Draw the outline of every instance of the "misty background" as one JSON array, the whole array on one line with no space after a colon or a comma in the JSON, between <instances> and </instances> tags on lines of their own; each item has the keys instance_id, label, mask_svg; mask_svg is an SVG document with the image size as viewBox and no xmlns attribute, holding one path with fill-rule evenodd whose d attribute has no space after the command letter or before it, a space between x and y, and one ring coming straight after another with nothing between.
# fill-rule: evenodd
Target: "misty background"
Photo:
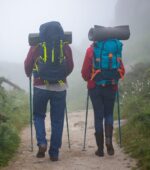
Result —
<instances>
[{"instance_id":1,"label":"misty background","mask_svg":"<svg viewBox=\"0 0 150 170\"><path fill-rule=\"evenodd\" d=\"M86 84L81 77L81 69L86 49L91 43L88 39L88 30L95 25L112 26L125 24L130 25L131 35L130 39L128 41L124 41L123 56L123 60L125 64L126 70L129 70L131 66L139 62L145 62L149 61L150 47L149 43L150 35L149 31L150 29L149 15L150 7L150 0L91 0L93 1L87 0L54 0L56 1L46 0L41 1L35 0L23 0L21 1L17 0L11 1L6 0L1 2L0 9L0 19L1 23L0 32L0 76L3 76L8 79L17 84L28 92L28 86L29 82L24 72L24 68L23 64L29 49L28 40L28 33L39 32L39 27L42 23L54 20L60 21L65 31L72 31L73 37L73 42L71 45L75 67L73 73L68 78L69 84L68 95L67 99L70 110L81 109L85 109L86 93Z\"/></svg>"}]
</instances>

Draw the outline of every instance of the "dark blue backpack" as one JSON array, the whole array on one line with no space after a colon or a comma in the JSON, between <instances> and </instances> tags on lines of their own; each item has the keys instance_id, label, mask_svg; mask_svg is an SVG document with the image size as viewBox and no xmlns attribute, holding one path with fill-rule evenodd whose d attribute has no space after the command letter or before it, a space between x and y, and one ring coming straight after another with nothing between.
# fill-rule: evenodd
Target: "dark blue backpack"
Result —
<instances>
[{"instance_id":1,"label":"dark blue backpack","mask_svg":"<svg viewBox=\"0 0 150 170\"><path fill-rule=\"evenodd\" d=\"M66 61L63 50L64 40L64 32L59 22L58 22L52 21L54 22L49 22L44 24L40 26L40 39L42 43L40 45L40 57L37 62L38 70L38 76L42 79L49 83L56 83L64 81L66 77Z\"/></svg>"},{"instance_id":2,"label":"dark blue backpack","mask_svg":"<svg viewBox=\"0 0 150 170\"><path fill-rule=\"evenodd\" d=\"M94 50L93 67L94 69L93 78L95 81L97 85L102 85L117 84L119 79L120 79L120 75L118 71L119 67L120 67L120 63L122 59L122 44L119 40L115 39L113 39L111 40L102 41L96 42L94 44Z\"/></svg>"}]
</instances>

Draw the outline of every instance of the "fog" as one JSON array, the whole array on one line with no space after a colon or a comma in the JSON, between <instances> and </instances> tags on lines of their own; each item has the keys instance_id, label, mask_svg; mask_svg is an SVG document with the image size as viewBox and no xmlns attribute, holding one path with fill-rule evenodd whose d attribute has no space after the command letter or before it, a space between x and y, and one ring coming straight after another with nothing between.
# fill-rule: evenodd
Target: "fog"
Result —
<instances>
[{"instance_id":1,"label":"fog","mask_svg":"<svg viewBox=\"0 0 150 170\"><path fill-rule=\"evenodd\" d=\"M72 31L73 35L73 43L71 44L75 66L72 74L67 79L69 83L68 94L67 96L68 100L68 110L84 109L85 105L86 87L86 83L82 80L81 73L81 68L87 46L91 43L88 39L88 30L96 24L98 25L109 26L128 24L130 26L131 36L128 41L123 41L123 61L126 68L126 73L135 63L142 62L149 62L149 55L150 51L149 44L150 34L149 32L150 26L149 22L150 0L130 0L53 0L55 1L45 0L40 1L36 0L16 0L10 1L6 0L1 2L0 7L0 19L1 23L0 30L0 75L14 82L22 88L28 91L28 80L24 71L23 63L29 49L28 40L28 33L39 32L39 26L44 23L54 20L60 21L65 31Z\"/></svg>"},{"instance_id":2,"label":"fog","mask_svg":"<svg viewBox=\"0 0 150 170\"><path fill-rule=\"evenodd\" d=\"M39 27L42 23L50 21L55 20L59 21L62 25L65 31L72 31L73 35L73 42L71 46L77 50L81 50L85 51L86 46L90 43L87 36L89 28L96 24L106 26L110 25L114 18L115 6L117 0L52 0L41 0L43 1L35 0L14 0L12 1L8 0L4 0L6 1L1 1L0 6L0 20L1 24L0 29L0 61L6 61L18 63L23 63L29 48L28 41L28 34L32 32L39 32Z\"/></svg>"}]
</instances>

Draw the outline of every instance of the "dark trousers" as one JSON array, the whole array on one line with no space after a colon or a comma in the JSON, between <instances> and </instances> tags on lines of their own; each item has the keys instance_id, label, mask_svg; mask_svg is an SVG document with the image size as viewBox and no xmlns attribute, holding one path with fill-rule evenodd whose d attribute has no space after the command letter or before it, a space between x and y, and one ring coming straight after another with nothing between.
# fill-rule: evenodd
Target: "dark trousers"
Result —
<instances>
[{"instance_id":1,"label":"dark trousers","mask_svg":"<svg viewBox=\"0 0 150 170\"><path fill-rule=\"evenodd\" d=\"M106 87L99 86L94 87L96 88L90 89L89 88L89 93L91 100L94 112L94 116L95 132L98 133L103 132L103 119L106 127L106 125L111 125L113 128L113 112L115 100L116 92L113 88L113 86L104 86Z\"/></svg>"},{"instance_id":2,"label":"dark trousers","mask_svg":"<svg viewBox=\"0 0 150 170\"><path fill-rule=\"evenodd\" d=\"M45 121L47 106L49 100L50 102L50 109L51 129L51 133L50 144L49 155L52 156L57 157L59 152L59 148L61 147L62 139L63 128L64 120L64 113L66 105L66 91L50 91L37 88L34 87L33 106L33 112L35 129L36 131L37 145L47 145L46 134L45 125Z\"/></svg>"}]
</instances>

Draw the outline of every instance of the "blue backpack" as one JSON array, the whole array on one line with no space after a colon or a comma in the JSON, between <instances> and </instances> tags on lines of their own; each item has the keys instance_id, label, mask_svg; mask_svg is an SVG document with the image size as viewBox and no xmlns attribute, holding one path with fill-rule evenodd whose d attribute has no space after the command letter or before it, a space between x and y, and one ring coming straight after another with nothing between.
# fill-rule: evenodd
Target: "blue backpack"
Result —
<instances>
[{"instance_id":1,"label":"blue backpack","mask_svg":"<svg viewBox=\"0 0 150 170\"><path fill-rule=\"evenodd\" d=\"M119 40L115 39L111 39L113 40L99 41L94 43L94 47L93 68L94 68L93 77L92 79L94 79L97 85L103 85L103 86L111 84L117 84L119 79L120 79L120 75L118 71L119 67L120 67L120 63L122 59L122 44Z\"/></svg>"},{"instance_id":2,"label":"blue backpack","mask_svg":"<svg viewBox=\"0 0 150 170\"><path fill-rule=\"evenodd\" d=\"M64 41L64 32L59 22L53 21L41 25L40 28L40 39L42 43L40 45L40 57L37 61L37 69L35 73L34 71L34 75L37 77L39 77L43 80L48 83L55 83L62 82L65 80L66 76L66 59L64 55L63 49Z\"/></svg>"}]
</instances>

